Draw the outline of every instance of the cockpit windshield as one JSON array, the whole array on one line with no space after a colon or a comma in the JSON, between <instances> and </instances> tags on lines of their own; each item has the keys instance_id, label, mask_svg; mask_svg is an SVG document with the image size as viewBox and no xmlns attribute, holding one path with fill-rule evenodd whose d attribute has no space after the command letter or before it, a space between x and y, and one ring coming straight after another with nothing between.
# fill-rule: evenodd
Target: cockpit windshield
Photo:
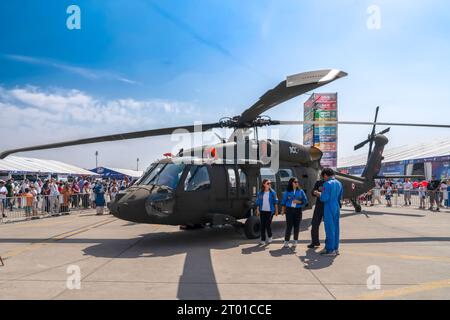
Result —
<instances>
[{"instance_id":1,"label":"cockpit windshield","mask_svg":"<svg viewBox=\"0 0 450 320\"><path fill-rule=\"evenodd\" d=\"M147 185L151 184L160 185L166 186L170 188L175 189L179 181L185 166L184 164L176 164L172 163L162 164L160 163L149 172L142 180L139 184L142 185Z\"/></svg>"}]
</instances>

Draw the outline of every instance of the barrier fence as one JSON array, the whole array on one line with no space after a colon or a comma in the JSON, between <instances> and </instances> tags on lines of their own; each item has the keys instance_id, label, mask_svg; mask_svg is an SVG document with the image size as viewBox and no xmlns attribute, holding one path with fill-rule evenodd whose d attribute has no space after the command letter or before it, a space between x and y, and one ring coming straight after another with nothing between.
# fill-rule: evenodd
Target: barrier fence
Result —
<instances>
[{"instance_id":1,"label":"barrier fence","mask_svg":"<svg viewBox=\"0 0 450 320\"><path fill-rule=\"evenodd\" d=\"M422 192L416 189L408 191L409 190L396 191L392 193L390 197L387 197L385 191L381 189L375 189L370 192L359 199L362 205L380 205L396 207L409 207L421 209L426 209L449 208L449 191L424 191Z\"/></svg>"},{"instance_id":2,"label":"barrier fence","mask_svg":"<svg viewBox=\"0 0 450 320\"><path fill-rule=\"evenodd\" d=\"M58 216L95 208L95 202L91 194L79 194L67 196L62 195L54 196L49 196L39 195L31 197L21 196L15 197L11 197L4 199L0 199L0 223L4 223L16 221L36 219L53 216ZM111 200L109 196L105 194L105 199L107 203ZM106 204L104 209L107 209Z\"/></svg>"}]
</instances>

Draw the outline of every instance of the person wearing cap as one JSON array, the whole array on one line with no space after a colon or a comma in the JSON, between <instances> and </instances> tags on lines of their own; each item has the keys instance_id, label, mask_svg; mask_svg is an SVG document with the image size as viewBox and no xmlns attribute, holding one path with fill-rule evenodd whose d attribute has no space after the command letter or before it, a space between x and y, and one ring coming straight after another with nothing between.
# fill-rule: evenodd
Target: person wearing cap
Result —
<instances>
[{"instance_id":1,"label":"person wearing cap","mask_svg":"<svg viewBox=\"0 0 450 320\"><path fill-rule=\"evenodd\" d=\"M334 171L330 168L324 168L321 175L325 181L322 192L315 191L315 195L324 203L324 221L326 237L325 245L325 249L320 252L321 255L330 256L334 256L339 255L339 235L340 231L339 226L340 212L341 202L343 194L343 188L341 182L335 179Z\"/></svg>"},{"instance_id":2,"label":"person wearing cap","mask_svg":"<svg viewBox=\"0 0 450 320\"><path fill-rule=\"evenodd\" d=\"M5 211L5 207L7 207L7 197L8 191L6 187L5 186L5 182L4 180L0 180L0 207L3 219L4 218L6 217Z\"/></svg>"}]
</instances>

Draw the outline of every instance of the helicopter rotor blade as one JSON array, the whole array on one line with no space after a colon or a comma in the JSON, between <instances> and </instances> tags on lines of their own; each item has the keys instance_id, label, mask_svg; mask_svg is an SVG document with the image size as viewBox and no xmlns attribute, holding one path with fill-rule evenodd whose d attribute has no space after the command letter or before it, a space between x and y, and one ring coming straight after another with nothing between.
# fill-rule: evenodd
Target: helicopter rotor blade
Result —
<instances>
[{"instance_id":1,"label":"helicopter rotor blade","mask_svg":"<svg viewBox=\"0 0 450 320\"><path fill-rule=\"evenodd\" d=\"M354 146L354 151L355 151L362 148L363 147L368 143L371 141L372 141L372 139L368 139L362 142L357 145Z\"/></svg>"},{"instance_id":2,"label":"helicopter rotor blade","mask_svg":"<svg viewBox=\"0 0 450 320\"><path fill-rule=\"evenodd\" d=\"M319 125L365 125L373 126L375 124L374 122L369 122L347 121L280 121L272 120L270 125L306 125L310 124ZM399 123L379 122L375 122L377 126L394 126L413 127L417 127L440 128L450 128L450 124L436 124L414 123Z\"/></svg>"},{"instance_id":3,"label":"helicopter rotor blade","mask_svg":"<svg viewBox=\"0 0 450 320\"><path fill-rule=\"evenodd\" d=\"M384 134L389 132L391 128L390 127L378 133L379 134Z\"/></svg>"},{"instance_id":4,"label":"helicopter rotor blade","mask_svg":"<svg viewBox=\"0 0 450 320\"><path fill-rule=\"evenodd\" d=\"M220 123L212 123L208 124L194 125L173 127L148 130L118 134L107 135L103 136L67 141L33 146L22 148L7 150L0 153L0 159L3 159L9 155L15 153L20 152L50 149L79 145L89 144L103 142L107 142L140 138L156 136L167 135L174 133L174 131L179 129L186 130L190 133L196 132L201 129L202 132L214 128L222 127Z\"/></svg>"},{"instance_id":5,"label":"helicopter rotor blade","mask_svg":"<svg viewBox=\"0 0 450 320\"><path fill-rule=\"evenodd\" d=\"M320 87L348 75L346 73L340 70L330 69L302 73L290 76L288 76L286 80L281 82L274 88L268 91L260 97L258 101L249 108L244 111L240 116L237 124L241 126L249 124L264 112L282 103L295 97Z\"/></svg>"}]
</instances>

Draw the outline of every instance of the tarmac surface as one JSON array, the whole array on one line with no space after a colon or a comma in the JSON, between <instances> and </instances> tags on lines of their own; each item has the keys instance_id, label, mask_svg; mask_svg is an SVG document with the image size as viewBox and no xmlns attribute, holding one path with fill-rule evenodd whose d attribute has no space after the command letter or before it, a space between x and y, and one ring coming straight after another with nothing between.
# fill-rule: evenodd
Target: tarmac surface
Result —
<instances>
[{"instance_id":1,"label":"tarmac surface","mask_svg":"<svg viewBox=\"0 0 450 320\"><path fill-rule=\"evenodd\" d=\"M300 242L296 249L283 249L284 217L278 217L273 223L274 243L261 247L256 240L246 240L242 230L229 227L182 231L172 226L136 224L116 219L112 215L96 216L92 210L66 216L0 225L0 254L6 266L0 266L0 299L450 299L450 213L447 209L437 213L410 208L388 208L380 207L363 208L363 213L357 214L349 209L342 210L340 255L336 257L322 257L316 253L323 248L312 250L306 248L310 238L311 211L305 211L301 227ZM69 289L73 274L74 266L79 267L81 279L81 289ZM381 288L368 287L376 278L380 279ZM321 226L321 239L325 235Z\"/></svg>"}]
</instances>

